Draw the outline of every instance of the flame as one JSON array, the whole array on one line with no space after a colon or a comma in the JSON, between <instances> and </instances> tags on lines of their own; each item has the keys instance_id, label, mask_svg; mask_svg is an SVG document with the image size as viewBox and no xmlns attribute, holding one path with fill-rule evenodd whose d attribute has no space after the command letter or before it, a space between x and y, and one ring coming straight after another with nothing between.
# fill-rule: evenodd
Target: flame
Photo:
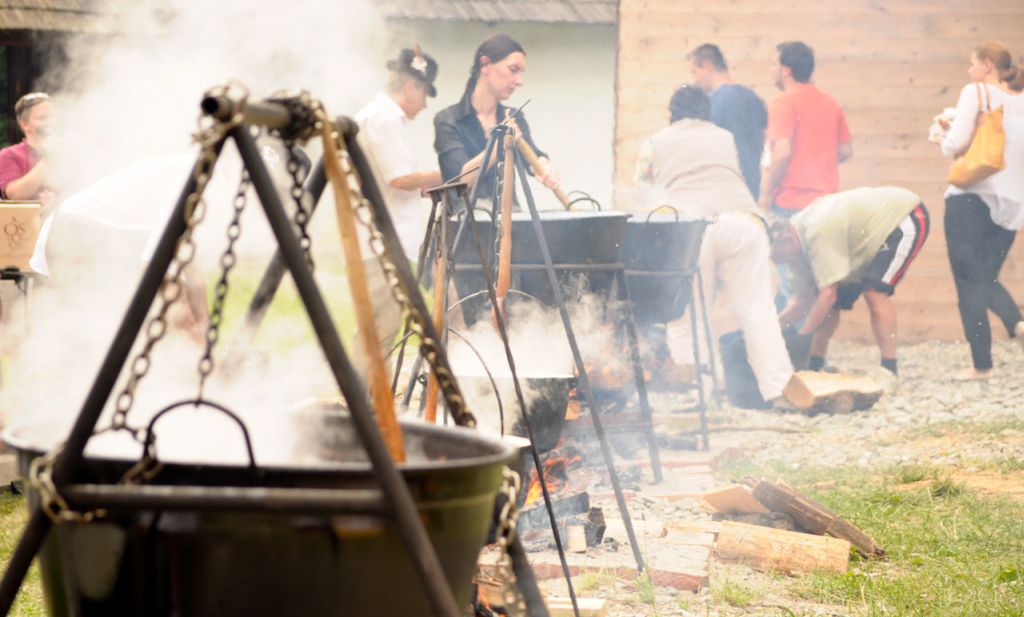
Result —
<instances>
[{"instance_id":1,"label":"flame","mask_svg":"<svg viewBox=\"0 0 1024 617\"><path fill-rule=\"evenodd\" d=\"M568 455L555 454L565 441L564 436L550 456L542 463L544 479L550 494L557 493L568 484L568 470L570 466L582 461L582 456L578 451L574 451ZM528 505L542 497L542 488L535 468L531 473L531 478L524 505Z\"/></svg>"}]
</instances>

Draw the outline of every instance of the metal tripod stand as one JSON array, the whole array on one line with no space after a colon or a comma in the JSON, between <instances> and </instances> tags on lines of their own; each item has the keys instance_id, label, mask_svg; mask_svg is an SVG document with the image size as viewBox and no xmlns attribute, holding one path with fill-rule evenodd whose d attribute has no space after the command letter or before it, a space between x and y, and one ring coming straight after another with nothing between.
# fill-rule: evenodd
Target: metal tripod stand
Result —
<instances>
[{"instance_id":1,"label":"metal tripod stand","mask_svg":"<svg viewBox=\"0 0 1024 617\"><path fill-rule=\"evenodd\" d=\"M298 238L260 154L250 128L256 125L287 131L306 128L294 105L275 103L242 103L224 96L210 96L203 100L203 112L216 129L205 137L203 151L178 200L70 432L53 464L52 486L65 496L67 515L75 508L97 507L120 500L121 507L143 509L178 507L185 503L214 510L223 505L199 495L164 494L161 501L140 486L114 486L89 501L89 488L72 483L84 461L84 448L96 429L97 423L178 251L179 240L191 229L193 212L226 141L235 142L278 245L281 262L292 276L335 381L348 404L355 430L369 458L381 490L354 494L333 490L321 496L331 503L323 511L360 513L384 511L392 515L434 614L454 617L461 614L407 486L390 457L374 419L368 396L345 351ZM38 503L32 504L29 519L0 583L0 614L7 615L31 563L55 521ZM370 175L362 175L374 216L389 253L400 254L394 228ZM398 282L420 316L428 314L408 264L401 258L394 261ZM337 127L348 145L357 169L369 169L354 140L355 125L343 119ZM309 497L285 488L281 497L284 511L310 511ZM442 350L433 357L434 368L450 371ZM418 324L427 338L438 340L429 320ZM243 491L239 498L249 498L254 504L260 502L260 494ZM456 383L452 398L459 396Z\"/></svg>"}]
</instances>

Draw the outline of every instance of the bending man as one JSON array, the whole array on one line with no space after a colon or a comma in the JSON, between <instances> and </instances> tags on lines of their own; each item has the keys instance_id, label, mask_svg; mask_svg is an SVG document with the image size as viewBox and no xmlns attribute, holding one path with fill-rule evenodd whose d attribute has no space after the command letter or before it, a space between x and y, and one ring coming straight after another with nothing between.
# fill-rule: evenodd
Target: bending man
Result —
<instances>
[{"instance_id":1,"label":"bending man","mask_svg":"<svg viewBox=\"0 0 1024 617\"><path fill-rule=\"evenodd\" d=\"M789 221L779 219L772 225L772 253L775 261L787 267L793 292L788 305L780 315L781 325L799 327L800 334L812 334L810 370L819 370L824 367L828 344L839 323L839 310L849 310L862 293L869 308L873 331L881 356L881 365L895 375L897 371L896 314L890 299L896 285L904 276L910 264L919 253L929 233L929 215L919 197L911 191L894 186L855 189L818 198Z\"/></svg>"}]
</instances>

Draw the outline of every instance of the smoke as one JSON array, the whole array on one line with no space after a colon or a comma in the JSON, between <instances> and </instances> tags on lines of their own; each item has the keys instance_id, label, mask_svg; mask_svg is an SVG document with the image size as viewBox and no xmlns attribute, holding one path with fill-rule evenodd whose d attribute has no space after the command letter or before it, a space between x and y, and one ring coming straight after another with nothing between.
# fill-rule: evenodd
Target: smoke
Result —
<instances>
[{"instance_id":1,"label":"smoke","mask_svg":"<svg viewBox=\"0 0 1024 617\"><path fill-rule=\"evenodd\" d=\"M468 403L482 429L499 432L502 423L497 401L503 408L505 432L522 418L503 344L492 319L482 318L467 330L450 339L449 359ZM577 372L563 324L556 309L528 300L515 301L515 295L509 297L508 317L510 346L527 409L547 398L546 386L535 387L531 380L570 378ZM567 288L572 301L567 302L572 329L585 364L591 366L598 362L617 365L622 362L622 355L609 356L616 347L615 334L604 314L608 307L607 300L600 295ZM496 381L497 393L487 377L487 370Z\"/></svg>"},{"instance_id":2,"label":"smoke","mask_svg":"<svg viewBox=\"0 0 1024 617\"><path fill-rule=\"evenodd\" d=\"M191 142L202 94L211 87L234 79L246 85L255 100L283 89L305 89L324 102L330 114L351 113L371 96L364 84L377 82L381 70L374 50L382 43L383 23L368 1L330 2L301 1L264 7L244 0L181 2L138 2L110 16L113 35L100 41L95 35L71 40L64 51L67 63L53 69L46 79L54 88L57 123L49 147L52 164L51 184L76 211L57 215L49 247L53 277L39 285L33 297L32 324L11 364L3 400L7 424L45 424L48 434L39 441L49 444L65 435L81 406L145 264L146 247L162 227L186 179L185 169L198 150ZM298 399L336 395L319 348L306 346L272 351L236 370L230 379L216 373L207 394L240 412L255 435L257 459L276 458L288 447L286 412ZM173 332L159 344L133 408L132 423L139 424L164 404L195 395L200 344ZM238 428L210 413L198 417L186 409L160 422L162 450L209 460L240 460ZM237 152L227 147L207 192L208 214L198 233L196 263L204 280L210 280L225 242L224 232L240 173ZM247 261L238 267L261 269L275 248L253 195L237 250ZM320 216L314 235L334 231L333 217ZM78 193L107 177L103 190ZM339 288L327 269L319 278ZM334 257L316 253L321 265ZM126 379L122 373L111 402Z\"/></svg>"}]
</instances>

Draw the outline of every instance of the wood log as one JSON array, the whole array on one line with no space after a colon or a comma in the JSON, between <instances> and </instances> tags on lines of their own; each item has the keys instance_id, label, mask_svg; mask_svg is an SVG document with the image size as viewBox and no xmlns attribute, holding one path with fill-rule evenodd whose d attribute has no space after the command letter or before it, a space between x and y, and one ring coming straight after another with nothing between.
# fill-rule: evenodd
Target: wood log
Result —
<instances>
[{"instance_id":1,"label":"wood log","mask_svg":"<svg viewBox=\"0 0 1024 617\"><path fill-rule=\"evenodd\" d=\"M783 393L786 399L800 410L807 412L847 413L853 410L869 409L882 396L883 388L868 377L810 371L797 371L787 384Z\"/></svg>"},{"instance_id":2,"label":"wood log","mask_svg":"<svg viewBox=\"0 0 1024 617\"><path fill-rule=\"evenodd\" d=\"M769 513L768 509L755 498L747 487L742 485L731 485L703 493L702 498L704 502L713 512L726 513Z\"/></svg>"},{"instance_id":3,"label":"wood log","mask_svg":"<svg viewBox=\"0 0 1024 617\"><path fill-rule=\"evenodd\" d=\"M577 597L577 605L580 617L604 617L606 609L606 600L602 598L585 598ZM573 617L574 614L571 600L567 599L549 599L547 603L548 610L550 617Z\"/></svg>"},{"instance_id":4,"label":"wood log","mask_svg":"<svg viewBox=\"0 0 1024 617\"><path fill-rule=\"evenodd\" d=\"M563 498L552 498L552 509L557 520L578 514L588 513L590 509L590 498L588 492L582 492ZM550 529L550 522L545 504L542 499L536 502L528 508L520 512L517 528L522 533L540 529Z\"/></svg>"},{"instance_id":5,"label":"wood log","mask_svg":"<svg viewBox=\"0 0 1024 617\"><path fill-rule=\"evenodd\" d=\"M585 525L578 523L568 523L566 526L566 548L569 552L580 553L586 553L588 546L586 536Z\"/></svg>"},{"instance_id":6,"label":"wood log","mask_svg":"<svg viewBox=\"0 0 1024 617\"><path fill-rule=\"evenodd\" d=\"M788 573L804 573L823 570L844 573L848 566L850 544L847 540L731 522L723 522L714 549L717 558L725 562L746 564L761 571L780 571Z\"/></svg>"},{"instance_id":7,"label":"wood log","mask_svg":"<svg viewBox=\"0 0 1024 617\"><path fill-rule=\"evenodd\" d=\"M775 483L760 481L754 486L753 494L759 501L774 511L783 512L792 516L799 527L809 533L826 534L847 540L865 557L881 557L886 552L868 535L821 504L797 491L784 483Z\"/></svg>"},{"instance_id":8,"label":"wood log","mask_svg":"<svg viewBox=\"0 0 1024 617\"><path fill-rule=\"evenodd\" d=\"M660 521L649 519L632 519L632 524L636 535L640 538L653 539L662 538L667 535L667 530L664 524ZM625 541L627 537L623 520L619 518L606 518L604 536L614 538L620 541Z\"/></svg>"}]
</instances>

